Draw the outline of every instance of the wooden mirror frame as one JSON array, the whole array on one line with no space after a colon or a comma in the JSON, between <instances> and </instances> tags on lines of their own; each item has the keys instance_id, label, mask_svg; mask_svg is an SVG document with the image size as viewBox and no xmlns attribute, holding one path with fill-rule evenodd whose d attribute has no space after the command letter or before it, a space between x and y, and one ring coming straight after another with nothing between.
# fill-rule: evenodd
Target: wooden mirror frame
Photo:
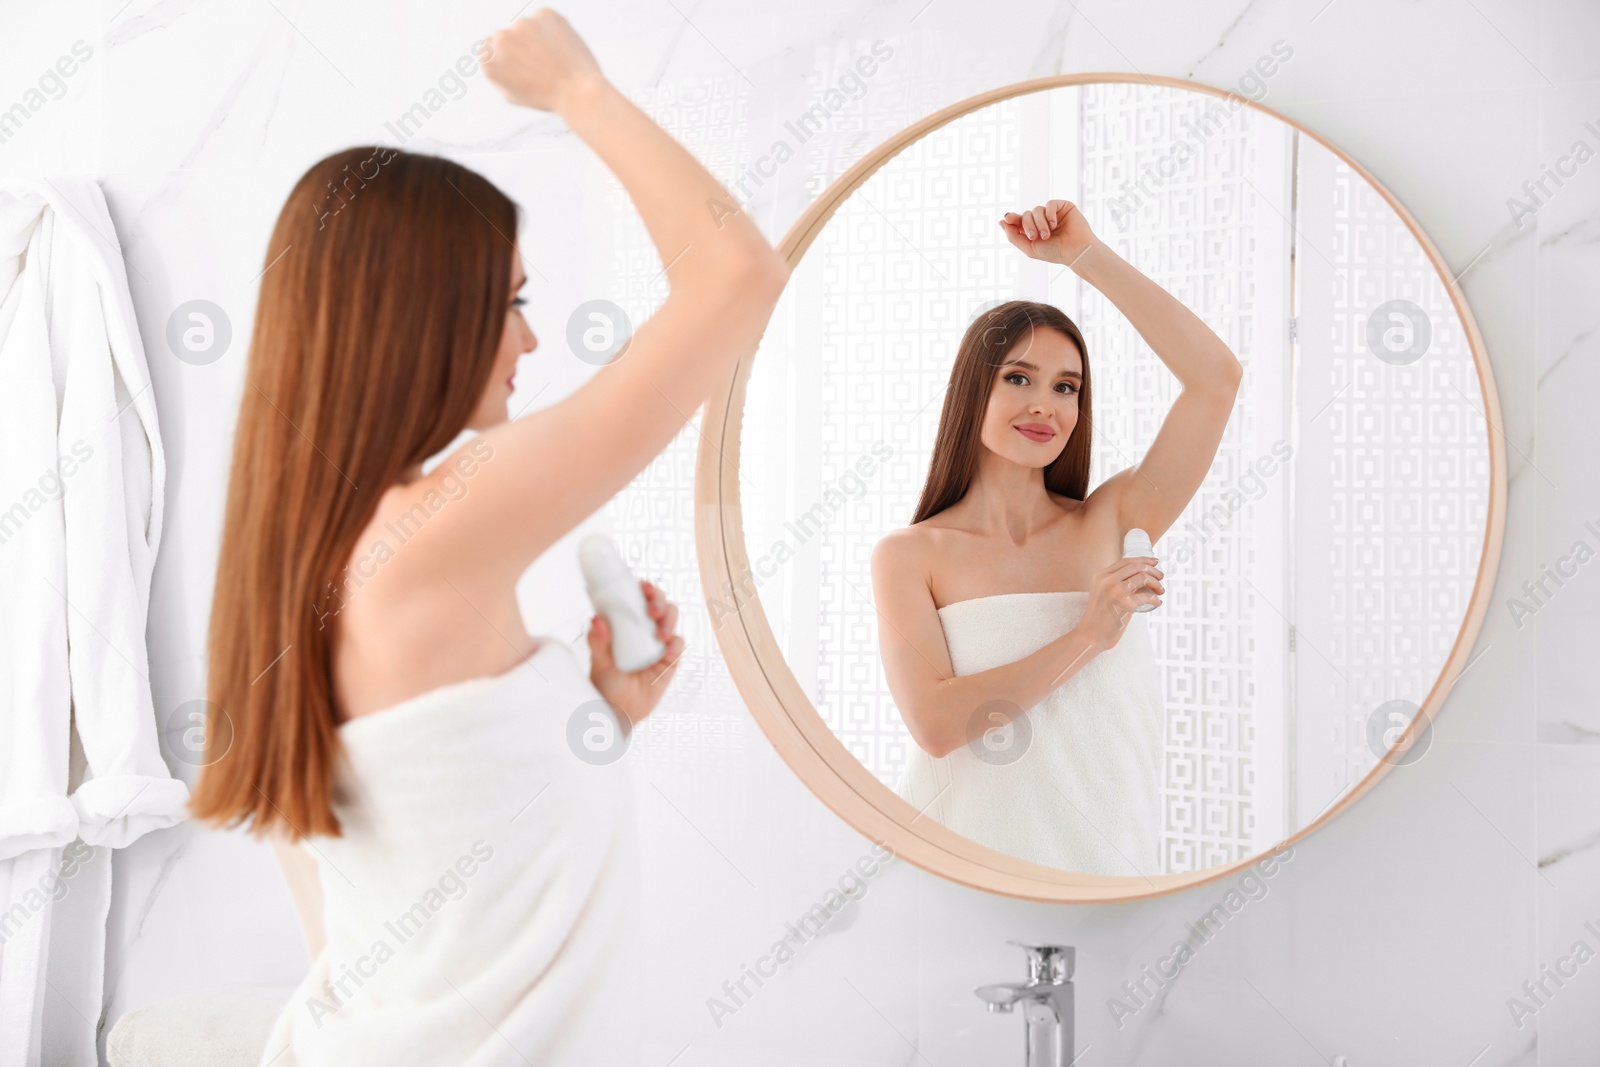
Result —
<instances>
[{"instance_id":1,"label":"wooden mirror frame","mask_svg":"<svg viewBox=\"0 0 1600 1067\"><path fill-rule=\"evenodd\" d=\"M809 789L850 826L920 868L963 885L1006 896L1051 903L1100 903L1151 898L1221 879L1299 841L1355 803L1396 764L1380 758L1368 774L1304 826L1271 849L1234 863L1188 872L1135 876L1095 875L1039 865L986 847L926 817L869 771L826 725L781 654L757 593L752 592L712 626L736 687L773 746ZM1505 455L1498 397L1482 338L1458 284L1434 244L1396 197L1350 156L1298 122L1235 93L1185 79L1118 73L1082 73L1032 79L969 97L916 122L869 153L834 182L797 221L778 247L793 270L840 205L877 170L923 136L983 107L1018 96L1073 85L1134 82L1172 87L1238 101L1293 127L1324 146L1378 191L1409 229L1446 285L1470 346L1484 402L1491 471L1485 534L1476 583L1463 623L1443 669L1397 746L1410 744L1434 719L1463 668L1487 612L1502 546L1507 492ZM749 354L705 403L695 474L695 529L701 579L709 601L716 589L744 590L751 569L743 527L739 479L740 429L747 382L756 353Z\"/></svg>"}]
</instances>

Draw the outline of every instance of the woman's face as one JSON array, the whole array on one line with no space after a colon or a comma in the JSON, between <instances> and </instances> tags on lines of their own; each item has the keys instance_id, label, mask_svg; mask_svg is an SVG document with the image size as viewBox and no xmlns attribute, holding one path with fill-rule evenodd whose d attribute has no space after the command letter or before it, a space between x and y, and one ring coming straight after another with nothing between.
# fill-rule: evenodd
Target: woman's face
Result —
<instances>
[{"instance_id":1,"label":"woman's face","mask_svg":"<svg viewBox=\"0 0 1600 1067\"><path fill-rule=\"evenodd\" d=\"M521 264L520 250L514 247L512 258L512 282L510 290L505 296L506 307L503 330L494 363L483 395L467 427L479 431L509 419L508 401L513 391L512 381L519 357L537 348L537 340L524 318L520 309L524 301L517 294L527 279Z\"/></svg>"},{"instance_id":2,"label":"woman's face","mask_svg":"<svg viewBox=\"0 0 1600 1067\"><path fill-rule=\"evenodd\" d=\"M1035 327L1005 355L997 370L981 429L981 440L989 449L1024 466L1042 468L1059 457L1078 419L1078 395L1082 380L1082 358L1075 343L1055 328Z\"/></svg>"}]
</instances>

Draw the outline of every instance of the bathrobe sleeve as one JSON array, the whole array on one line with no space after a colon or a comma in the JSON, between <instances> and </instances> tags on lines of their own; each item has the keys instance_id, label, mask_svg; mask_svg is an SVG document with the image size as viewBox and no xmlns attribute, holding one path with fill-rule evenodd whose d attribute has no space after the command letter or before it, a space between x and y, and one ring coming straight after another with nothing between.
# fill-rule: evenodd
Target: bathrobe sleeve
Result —
<instances>
[{"instance_id":1,"label":"bathrobe sleeve","mask_svg":"<svg viewBox=\"0 0 1600 1067\"><path fill-rule=\"evenodd\" d=\"M50 605L44 616L64 621L65 634L44 634L49 642L65 637L71 711L87 763L85 779L69 799L77 817L76 835L91 845L122 847L146 833L183 819L188 787L170 774L160 753L149 673L146 633L152 572L160 539L164 488L164 460L153 393L117 239L101 190L92 179L62 176L33 183L49 231L33 244L43 253L22 268L42 280L48 341L43 351L20 351L10 359L46 361L56 394L52 458L61 471L60 531L65 569L53 581L36 580L38 598ZM57 745L65 752L66 723L45 722L52 735L40 753L54 759ZM60 712L51 706L34 710L46 721Z\"/></svg>"},{"instance_id":2,"label":"bathrobe sleeve","mask_svg":"<svg viewBox=\"0 0 1600 1067\"><path fill-rule=\"evenodd\" d=\"M40 272L23 269L42 261L51 225L36 198L10 190L0 192L0 860L72 842L79 821L68 796L70 695L68 681L65 606L51 589L65 585L65 533L56 449L56 398L48 349L43 282Z\"/></svg>"},{"instance_id":3,"label":"bathrobe sleeve","mask_svg":"<svg viewBox=\"0 0 1600 1067\"><path fill-rule=\"evenodd\" d=\"M161 535L165 466L154 395L128 287L119 242L99 186L91 179L57 179L48 181L57 218L57 281L72 298L52 302L52 355L62 392L57 451L63 458L87 443L96 454L70 478L65 504L69 662L73 709L90 774L70 797L79 817L79 835L87 844L121 848L145 833L181 821L189 794L186 784L172 777L160 754L149 674L146 634L152 573Z\"/></svg>"}]
</instances>

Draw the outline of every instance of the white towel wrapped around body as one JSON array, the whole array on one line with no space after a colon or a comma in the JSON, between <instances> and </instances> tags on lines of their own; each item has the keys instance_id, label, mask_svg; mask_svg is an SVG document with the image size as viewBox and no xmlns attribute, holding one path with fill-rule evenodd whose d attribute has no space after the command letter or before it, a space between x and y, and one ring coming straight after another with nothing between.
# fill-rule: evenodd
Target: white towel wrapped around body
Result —
<instances>
[{"instance_id":1,"label":"white towel wrapped around body","mask_svg":"<svg viewBox=\"0 0 1600 1067\"><path fill-rule=\"evenodd\" d=\"M1159 873L1165 722L1161 673L1143 613L1134 614L1117 644L1093 657L1042 700L1011 723L937 759L914 747L896 792L943 825L985 846L1044 866L1095 874L1133 876ZM1090 595L1083 591L997 594L956 602L937 609L955 674L972 675L1022 659L1069 631L1081 617Z\"/></svg>"},{"instance_id":2,"label":"white towel wrapped around body","mask_svg":"<svg viewBox=\"0 0 1600 1067\"><path fill-rule=\"evenodd\" d=\"M301 842L317 860L324 899L325 947L279 1017L260 1058L263 1067L329 1067L359 1063L402 1065L632 1065L636 1054L638 841L630 761L590 762L572 731L597 730L606 705L563 642L547 637L534 653L508 672L447 685L342 725L339 732L350 761L337 775L334 807L343 836L314 835Z\"/></svg>"}]
</instances>

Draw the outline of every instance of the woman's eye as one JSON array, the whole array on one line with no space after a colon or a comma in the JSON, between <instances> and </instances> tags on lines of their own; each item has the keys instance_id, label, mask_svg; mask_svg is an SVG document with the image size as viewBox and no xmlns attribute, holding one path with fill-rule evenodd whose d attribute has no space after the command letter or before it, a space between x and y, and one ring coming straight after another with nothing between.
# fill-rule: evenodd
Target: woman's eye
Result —
<instances>
[{"instance_id":1,"label":"woman's eye","mask_svg":"<svg viewBox=\"0 0 1600 1067\"><path fill-rule=\"evenodd\" d=\"M514 308L519 308L524 306L528 303L527 299L521 296L516 296L511 302L511 306Z\"/></svg>"},{"instance_id":2,"label":"woman's eye","mask_svg":"<svg viewBox=\"0 0 1600 1067\"><path fill-rule=\"evenodd\" d=\"M1027 376L1021 372L1013 372L1005 377L1005 381L1020 385L1024 385L1028 384ZM1076 387L1070 382L1061 382L1058 386L1058 392L1063 385L1067 391L1064 395L1071 395L1076 392Z\"/></svg>"}]
</instances>

